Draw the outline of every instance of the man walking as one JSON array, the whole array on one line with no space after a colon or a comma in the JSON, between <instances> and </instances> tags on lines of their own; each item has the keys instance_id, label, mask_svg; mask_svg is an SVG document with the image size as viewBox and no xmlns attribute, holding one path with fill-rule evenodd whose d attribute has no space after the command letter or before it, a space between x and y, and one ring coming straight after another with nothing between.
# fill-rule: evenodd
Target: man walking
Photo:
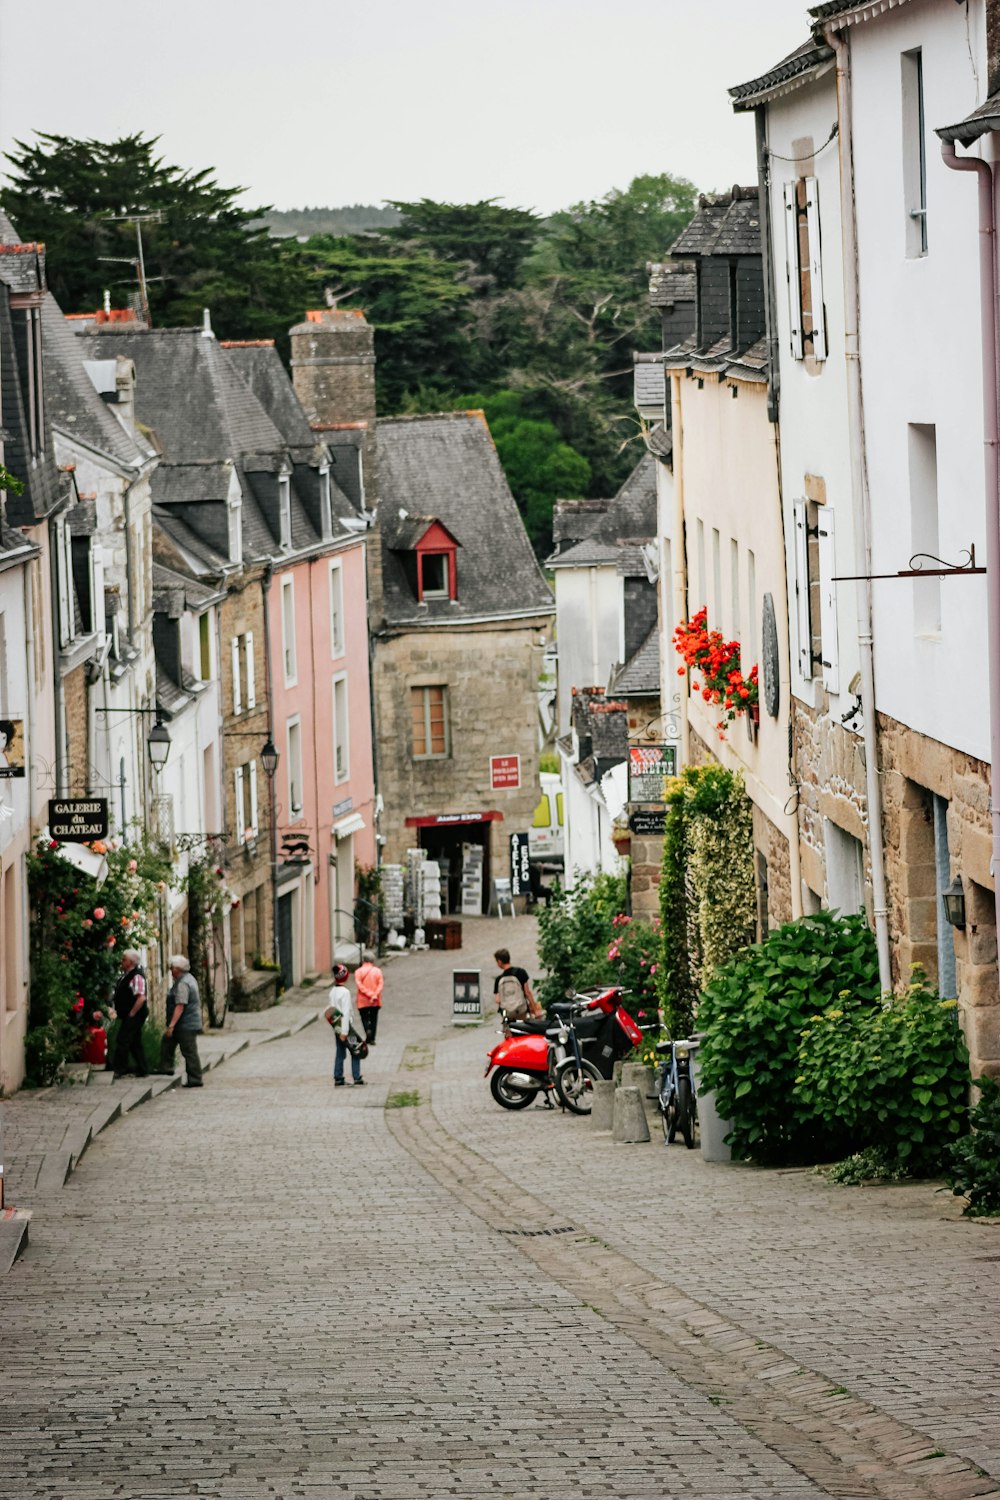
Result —
<instances>
[{"instance_id":1,"label":"man walking","mask_svg":"<svg viewBox=\"0 0 1000 1500\"><path fill-rule=\"evenodd\" d=\"M543 1014L542 1008L532 993L528 972L520 967L512 966L508 948L501 948L495 951L495 959L499 972L494 981L495 1002L498 1010L502 1009L510 1020L521 1019L529 1016L536 1018Z\"/></svg>"},{"instance_id":2,"label":"man walking","mask_svg":"<svg viewBox=\"0 0 1000 1500\"><path fill-rule=\"evenodd\" d=\"M173 981L167 995L166 1008L167 1025L161 1044L160 1068L162 1072L173 1073L176 1047L180 1048L186 1067L186 1088L202 1087L202 1069L198 1052L197 1037L202 1030L201 1002L197 983L190 971L190 963L184 955L174 954L168 960Z\"/></svg>"},{"instance_id":3,"label":"man walking","mask_svg":"<svg viewBox=\"0 0 1000 1500\"><path fill-rule=\"evenodd\" d=\"M141 1078L148 1074L142 1035L143 1026L149 1013L148 1008L145 976L140 966L141 955L136 949L125 949L121 959L122 974L116 986L113 1002L119 1025L113 1059L113 1069L116 1077L134 1071Z\"/></svg>"}]
</instances>

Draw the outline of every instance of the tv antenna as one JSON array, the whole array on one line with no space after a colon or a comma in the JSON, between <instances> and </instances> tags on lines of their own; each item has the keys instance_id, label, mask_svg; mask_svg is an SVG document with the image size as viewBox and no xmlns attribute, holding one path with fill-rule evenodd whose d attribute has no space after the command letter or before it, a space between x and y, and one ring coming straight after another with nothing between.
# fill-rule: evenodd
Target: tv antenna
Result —
<instances>
[{"instance_id":1,"label":"tv antenna","mask_svg":"<svg viewBox=\"0 0 1000 1500\"><path fill-rule=\"evenodd\" d=\"M138 282L141 314L147 327L152 327L148 293L148 285L153 282L164 281L164 277L148 277L146 273L142 235L142 225L146 223L161 222L163 218L163 211L151 211L144 213L133 213L108 216L114 222L121 222L135 225L137 252L135 257L98 257L102 262L130 264L133 268Z\"/></svg>"}]
</instances>

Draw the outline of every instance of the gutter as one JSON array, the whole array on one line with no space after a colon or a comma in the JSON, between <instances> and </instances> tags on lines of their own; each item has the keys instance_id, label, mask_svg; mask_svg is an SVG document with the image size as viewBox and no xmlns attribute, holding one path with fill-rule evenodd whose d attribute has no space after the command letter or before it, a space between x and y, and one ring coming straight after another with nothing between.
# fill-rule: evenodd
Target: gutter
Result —
<instances>
[{"instance_id":1,"label":"gutter","mask_svg":"<svg viewBox=\"0 0 1000 1500\"><path fill-rule=\"evenodd\" d=\"M849 44L829 25L823 33L835 52L837 65L838 149L840 168L846 367L851 463L851 487L854 512L861 520L860 535L856 535L857 582L857 636L859 649L869 848L872 875L873 911L881 991L890 992L892 983L883 835L883 813L876 710L874 669L871 506L867 480L863 394L860 358L860 321L856 211L853 166L853 130Z\"/></svg>"},{"instance_id":2,"label":"gutter","mask_svg":"<svg viewBox=\"0 0 1000 1500\"><path fill-rule=\"evenodd\" d=\"M1000 769L1000 462L998 458L998 386L996 226L994 165L980 158L970 156L958 157L954 141L942 139L942 159L951 170L975 172L978 178L980 283L981 292L984 459L986 501L987 623L991 780L990 810L992 834L991 871L994 875L994 897L998 932L1000 928L1000 795L997 776Z\"/></svg>"}]
</instances>

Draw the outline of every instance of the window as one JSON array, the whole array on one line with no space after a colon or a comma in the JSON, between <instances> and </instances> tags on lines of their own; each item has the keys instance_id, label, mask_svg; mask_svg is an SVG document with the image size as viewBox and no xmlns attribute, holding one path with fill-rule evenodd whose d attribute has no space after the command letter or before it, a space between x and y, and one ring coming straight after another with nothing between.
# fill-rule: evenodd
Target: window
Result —
<instances>
[{"instance_id":1,"label":"window","mask_svg":"<svg viewBox=\"0 0 1000 1500\"><path fill-rule=\"evenodd\" d=\"M738 542L734 539L730 539L730 546L731 621L732 638L739 642L742 638L739 557L739 551Z\"/></svg>"},{"instance_id":2,"label":"window","mask_svg":"<svg viewBox=\"0 0 1000 1500\"><path fill-rule=\"evenodd\" d=\"M233 715L239 715L244 709L248 711L256 707L255 686L254 638L251 630L241 635L232 638L231 647L232 669Z\"/></svg>"},{"instance_id":3,"label":"window","mask_svg":"<svg viewBox=\"0 0 1000 1500\"><path fill-rule=\"evenodd\" d=\"M290 685L294 683L297 677L296 662L294 595L294 584L292 578L282 578L281 609L283 656L285 684Z\"/></svg>"},{"instance_id":4,"label":"window","mask_svg":"<svg viewBox=\"0 0 1000 1500\"><path fill-rule=\"evenodd\" d=\"M911 536L912 554L922 553L936 558L940 555L936 436L936 427L931 424L910 424L908 430ZM941 577L913 579L912 594L915 632L924 636L941 634Z\"/></svg>"},{"instance_id":5,"label":"window","mask_svg":"<svg viewBox=\"0 0 1000 1500\"><path fill-rule=\"evenodd\" d=\"M290 480L288 475L279 475L279 523L280 545L285 550L290 549L292 543L291 524Z\"/></svg>"},{"instance_id":6,"label":"window","mask_svg":"<svg viewBox=\"0 0 1000 1500\"><path fill-rule=\"evenodd\" d=\"M747 555L747 591L749 628L748 643L748 657L751 662L759 661L757 622L757 603L756 564L754 551L748 548Z\"/></svg>"},{"instance_id":7,"label":"window","mask_svg":"<svg viewBox=\"0 0 1000 1500\"><path fill-rule=\"evenodd\" d=\"M345 674L334 678L333 693L334 765L336 782L346 780L349 774L348 682Z\"/></svg>"},{"instance_id":8,"label":"window","mask_svg":"<svg viewBox=\"0 0 1000 1500\"><path fill-rule=\"evenodd\" d=\"M329 539L332 535L332 500L330 475L328 469L321 469L320 474L321 533L324 540Z\"/></svg>"},{"instance_id":9,"label":"window","mask_svg":"<svg viewBox=\"0 0 1000 1500\"><path fill-rule=\"evenodd\" d=\"M697 560L698 580L698 597L701 604L708 605L705 529L703 520L699 517L696 522Z\"/></svg>"},{"instance_id":10,"label":"window","mask_svg":"<svg viewBox=\"0 0 1000 1500\"><path fill-rule=\"evenodd\" d=\"M288 723L287 734L288 793L290 814L293 819L301 817L303 810L302 742L300 721L296 719Z\"/></svg>"},{"instance_id":11,"label":"window","mask_svg":"<svg viewBox=\"0 0 1000 1500\"><path fill-rule=\"evenodd\" d=\"M228 527L228 553L230 562L238 564L242 563L242 503L239 495L234 495L229 498L227 515Z\"/></svg>"},{"instance_id":12,"label":"window","mask_svg":"<svg viewBox=\"0 0 1000 1500\"><path fill-rule=\"evenodd\" d=\"M449 754L449 717L448 690L444 685L411 688L411 709L413 740L413 755L414 759L435 758L447 758Z\"/></svg>"},{"instance_id":13,"label":"window","mask_svg":"<svg viewBox=\"0 0 1000 1500\"><path fill-rule=\"evenodd\" d=\"M199 635L199 672L201 682L211 681L212 673L211 628L212 618L210 613L206 612L199 617L198 625Z\"/></svg>"},{"instance_id":14,"label":"window","mask_svg":"<svg viewBox=\"0 0 1000 1500\"><path fill-rule=\"evenodd\" d=\"M831 692L839 692L839 655L836 586L833 580L835 565L835 516L831 507L804 500L794 502L795 579L798 662L801 676L812 679L821 669L824 686Z\"/></svg>"},{"instance_id":15,"label":"window","mask_svg":"<svg viewBox=\"0 0 1000 1500\"><path fill-rule=\"evenodd\" d=\"M75 597L72 561L72 538L65 517L60 517L56 523L56 553L59 615L59 642L63 648L72 641L75 633Z\"/></svg>"},{"instance_id":16,"label":"window","mask_svg":"<svg viewBox=\"0 0 1000 1500\"><path fill-rule=\"evenodd\" d=\"M928 246L927 233L926 156L922 51L917 49L901 55L903 170L906 257L916 258L926 255Z\"/></svg>"},{"instance_id":17,"label":"window","mask_svg":"<svg viewBox=\"0 0 1000 1500\"><path fill-rule=\"evenodd\" d=\"M793 355L798 360L810 353L817 360L826 360L827 352L823 291L817 178L805 177L784 185L786 268L791 343Z\"/></svg>"},{"instance_id":18,"label":"window","mask_svg":"<svg viewBox=\"0 0 1000 1500\"><path fill-rule=\"evenodd\" d=\"M721 630L723 617L722 610L721 540L719 529L712 528L712 560L713 592L711 610L711 622L714 628Z\"/></svg>"},{"instance_id":19,"label":"window","mask_svg":"<svg viewBox=\"0 0 1000 1500\"><path fill-rule=\"evenodd\" d=\"M235 816L236 822L236 842L243 844L256 837L258 832L257 770L255 760L234 769Z\"/></svg>"},{"instance_id":20,"label":"window","mask_svg":"<svg viewBox=\"0 0 1000 1500\"><path fill-rule=\"evenodd\" d=\"M344 613L343 590L343 571L340 561L330 563L330 606L331 652L334 659L344 654Z\"/></svg>"},{"instance_id":21,"label":"window","mask_svg":"<svg viewBox=\"0 0 1000 1500\"><path fill-rule=\"evenodd\" d=\"M449 558L447 553L426 553L420 555L421 571L421 598L449 598Z\"/></svg>"},{"instance_id":22,"label":"window","mask_svg":"<svg viewBox=\"0 0 1000 1500\"><path fill-rule=\"evenodd\" d=\"M831 820L824 819L824 830L827 882L827 897L829 907L845 916L864 911L864 891L863 846L859 840Z\"/></svg>"}]
</instances>

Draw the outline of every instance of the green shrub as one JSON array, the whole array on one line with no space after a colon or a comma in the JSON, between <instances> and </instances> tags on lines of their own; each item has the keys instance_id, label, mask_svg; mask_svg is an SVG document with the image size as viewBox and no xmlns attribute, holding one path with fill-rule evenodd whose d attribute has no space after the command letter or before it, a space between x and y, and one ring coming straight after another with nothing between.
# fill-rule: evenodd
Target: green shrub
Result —
<instances>
[{"instance_id":1,"label":"green shrub","mask_svg":"<svg viewBox=\"0 0 1000 1500\"><path fill-rule=\"evenodd\" d=\"M969 1080L967 1051L957 1020L957 1001L942 999L919 977L902 996L886 996L878 1006L860 1004L853 998L812 1016L801 1034L795 1090L796 1117L811 1125L828 1150L878 1148L891 1170L880 1175L896 1175L896 1167L912 1175L931 1175L940 1171L951 1145L964 1131Z\"/></svg>"},{"instance_id":2,"label":"green shrub","mask_svg":"<svg viewBox=\"0 0 1000 1500\"><path fill-rule=\"evenodd\" d=\"M715 1091L719 1115L732 1121L731 1145L735 1156L766 1160L807 1159L828 1149L828 1143L817 1140L814 1109L800 1107L795 1095L801 1034L814 1016L835 1006L876 1005L880 997L875 941L862 916L841 918L824 911L784 925L757 944L719 968L701 998L697 1019L702 1034L700 1069L703 1088Z\"/></svg>"},{"instance_id":3,"label":"green shrub","mask_svg":"<svg viewBox=\"0 0 1000 1500\"><path fill-rule=\"evenodd\" d=\"M910 1175L909 1171L880 1146L865 1148L828 1168L816 1168L817 1172L821 1172L831 1181L841 1185L856 1186L873 1181L899 1181Z\"/></svg>"},{"instance_id":4,"label":"green shrub","mask_svg":"<svg viewBox=\"0 0 1000 1500\"><path fill-rule=\"evenodd\" d=\"M955 1195L965 1197L968 1201L963 1213L971 1217L1000 1216L1000 1087L995 1079L983 1076L975 1081L982 1097L969 1114L970 1134L954 1143L951 1149L951 1169L949 1181Z\"/></svg>"},{"instance_id":5,"label":"green shrub","mask_svg":"<svg viewBox=\"0 0 1000 1500\"><path fill-rule=\"evenodd\" d=\"M619 982L609 970L608 950L615 932L612 920L624 911L627 901L627 881L624 875L601 874L580 881L565 891L556 884L548 907L539 913L539 959L546 972L538 992L540 1002L546 1007L563 998L568 987L580 989L602 982Z\"/></svg>"}]
</instances>

